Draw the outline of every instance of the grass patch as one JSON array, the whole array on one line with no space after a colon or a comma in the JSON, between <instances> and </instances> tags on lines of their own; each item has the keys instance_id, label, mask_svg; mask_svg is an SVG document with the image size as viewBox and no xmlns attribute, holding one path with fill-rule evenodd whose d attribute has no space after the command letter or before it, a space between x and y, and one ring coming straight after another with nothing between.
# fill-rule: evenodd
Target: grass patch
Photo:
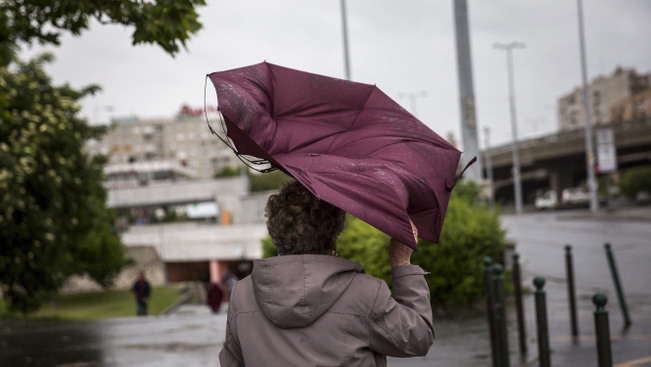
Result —
<instances>
[{"instance_id":1,"label":"grass patch","mask_svg":"<svg viewBox=\"0 0 651 367\"><path fill-rule=\"evenodd\" d=\"M58 296L56 308L52 308L49 302L45 302L39 311L26 317L28 319L50 319L73 320L85 320L136 316L136 306L135 301L130 291L125 289L62 295ZM153 287L149 307L149 315L158 315L181 297L178 286L164 286L162 287ZM0 317L11 318L22 318L22 315L8 312L6 306L5 300L0 299Z\"/></svg>"}]
</instances>

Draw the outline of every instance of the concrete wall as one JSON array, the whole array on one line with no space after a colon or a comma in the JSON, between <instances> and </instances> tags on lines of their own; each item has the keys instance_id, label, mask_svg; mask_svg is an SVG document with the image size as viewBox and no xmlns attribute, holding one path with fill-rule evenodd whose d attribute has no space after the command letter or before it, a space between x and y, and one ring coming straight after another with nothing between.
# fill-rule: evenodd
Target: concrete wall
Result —
<instances>
[{"instance_id":1,"label":"concrete wall","mask_svg":"<svg viewBox=\"0 0 651 367\"><path fill-rule=\"evenodd\" d=\"M154 247L150 246L127 246L125 249L127 256L133 260L133 264L127 267L116 277L113 288L121 289L130 288L132 284L137 278L140 270L145 271L145 276L153 286L165 285L165 269L160 257ZM88 291L97 291L102 289L97 283L85 274L84 276L74 276L67 279L61 291L63 293L72 293Z\"/></svg>"},{"instance_id":2,"label":"concrete wall","mask_svg":"<svg viewBox=\"0 0 651 367\"><path fill-rule=\"evenodd\" d=\"M276 189L272 191L268 191L257 193L252 193L246 197L242 197L240 201L242 217L238 223L247 224L264 223L266 222L265 215L265 208L269 196L277 192Z\"/></svg>"},{"instance_id":3,"label":"concrete wall","mask_svg":"<svg viewBox=\"0 0 651 367\"><path fill-rule=\"evenodd\" d=\"M186 181L166 184L146 186L135 188L128 188L109 191L108 196L107 205L112 208L152 207L156 206L186 204L196 202L216 200L219 202L225 198L239 198L248 194L248 178L237 176L228 178L197 181Z\"/></svg>"},{"instance_id":4,"label":"concrete wall","mask_svg":"<svg viewBox=\"0 0 651 367\"><path fill-rule=\"evenodd\" d=\"M256 224L228 225L227 226L209 223L199 223L190 222L169 224L140 226L133 226L126 232L122 234L123 243L128 247L135 246L151 246L155 248L165 262L204 261L213 259L222 260L249 260L260 258L262 254L261 240L267 236L266 226L262 223Z\"/></svg>"}]
</instances>

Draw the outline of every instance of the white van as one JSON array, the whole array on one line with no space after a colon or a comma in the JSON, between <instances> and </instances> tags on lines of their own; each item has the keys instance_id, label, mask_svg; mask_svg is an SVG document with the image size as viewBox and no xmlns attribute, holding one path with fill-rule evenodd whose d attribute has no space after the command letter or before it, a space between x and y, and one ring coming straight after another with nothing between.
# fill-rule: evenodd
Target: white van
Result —
<instances>
[{"instance_id":1,"label":"white van","mask_svg":"<svg viewBox=\"0 0 651 367\"><path fill-rule=\"evenodd\" d=\"M590 202L590 193L585 189L576 187L574 188L567 188L562 191L561 200L561 204L585 204Z\"/></svg>"},{"instance_id":2,"label":"white van","mask_svg":"<svg viewBox=\"0 0 651 367\"><path fill-rule=\"evenodd\" d=\"M537 210L549 209L553 209L557 207L558 203L557 194L555 190L549 190L542 195L535 199L534 205Z\"/></svg>"}]
</instances>

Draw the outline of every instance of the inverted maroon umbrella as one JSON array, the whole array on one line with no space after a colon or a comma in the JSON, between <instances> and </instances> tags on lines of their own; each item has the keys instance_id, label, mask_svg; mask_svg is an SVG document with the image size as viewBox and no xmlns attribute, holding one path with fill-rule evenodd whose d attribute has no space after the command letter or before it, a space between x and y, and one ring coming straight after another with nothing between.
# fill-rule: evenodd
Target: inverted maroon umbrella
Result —
<instances>
[{"instance_id":1,"label":"inverted maroon umbrella","mask_svg":"<svg viewBox=\"0 0 651 367\"><path fill-rule=\"evenodd\" d=\"M300 182L316 196L338 207L413 248L417 249L409 222L410 217L417 227L420 237L437 243L439 239L451 191L457 180L455 176L461 152L447 142L400 106L375 86L338 79L291 69L264 62L251 66L208 74L216 90L221 123L230 141L224 140L246 164L254 168L268 163L272 169L280 169ZM257 169L264 172L270 169Z\"/></svg>"}]
</instances>

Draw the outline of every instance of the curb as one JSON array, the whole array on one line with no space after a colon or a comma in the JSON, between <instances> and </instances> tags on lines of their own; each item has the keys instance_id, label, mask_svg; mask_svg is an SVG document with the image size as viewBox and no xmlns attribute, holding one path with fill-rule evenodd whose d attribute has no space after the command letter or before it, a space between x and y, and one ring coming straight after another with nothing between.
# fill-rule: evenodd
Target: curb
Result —
<instances>
[{"instance_id":1,"label":"curb","mask_svg":"<svg viewBox=\"0 0 651 367\"><path fill-rule=\"evenodd\" d=\"M556 218L558 220L570 221L575 220L587 220L610 221L618 221L641 222L651 222L651 216L625 215L584 215L578 214L576 215L557 215Z\"/></svg>"}]
</instances>

